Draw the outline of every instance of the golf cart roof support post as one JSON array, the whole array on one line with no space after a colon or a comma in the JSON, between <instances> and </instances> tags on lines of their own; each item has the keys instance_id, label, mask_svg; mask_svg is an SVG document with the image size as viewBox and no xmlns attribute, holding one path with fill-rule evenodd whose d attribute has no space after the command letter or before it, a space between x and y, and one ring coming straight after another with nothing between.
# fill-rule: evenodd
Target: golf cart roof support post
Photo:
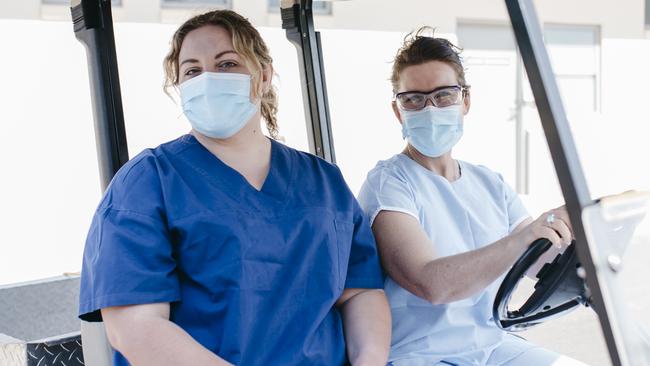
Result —
<instances>
[{"instance_id":1,"label":"golf cart roof support post","mask_svg":"<svg viewBox=\"0 0 650 366\"><path fill-rule=\"evenodd\" d=\"M286 30L287 39L297 48L306 121L308 133L310 151L316 155L332 163L336 163L331 127L323 63L320 33L314 30L312 7L312 0L281 0L281 6L282 28Z\"/></svg>"},{"instance_id":2,"label":"golf cart roof support post","mask_svg":"<svg viewBox=\"0 0 650 366\"><path fill-rule=\"evenodd\" d=\"M505 0L517 43L520 50L553 161L573 227L578 257L587 274L586 281L591 293L591 303L597 312L613 365L618 366L629 364L616 330L616 311L608 305L596 276L596 269L592 255L589 249L582 219L582 210L593 204L581 165L547 52L543 40L541 27L531 0Z\"/></svg>"},{"instance_id":3,"label":"golf cart roof support post","mask_svg":"<svg viewBox=\"0 0 650 366\"><path fill-rule=\"evenodd\" d=\"M75 36L85 47L87 57L93 113L95 135L102 191L106 189L112 178L122 165L129 160L119 79L110 0L71 0L71 11Z\"/></svg>"}]
</instances>

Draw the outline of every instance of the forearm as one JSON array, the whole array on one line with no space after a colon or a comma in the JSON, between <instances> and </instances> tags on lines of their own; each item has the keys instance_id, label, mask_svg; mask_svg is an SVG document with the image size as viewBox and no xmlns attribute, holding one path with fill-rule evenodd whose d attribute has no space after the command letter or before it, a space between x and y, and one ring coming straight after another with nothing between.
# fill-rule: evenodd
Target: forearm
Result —
<instances>
[{"instance_id":1,"label":"forearm","mask_svg":"<svg viewBox=\"0 0 650 366\"><path fill-rule=\"evenodd\" d=\"M561 207L547 212L535 220L527 219L518 225L512 233L500 240L479 249L451 256L441 257L435 250L436 242L432 243L418 221L410 215L392 211L381 211L374 220L373 228L384 267L393 280L412 293L434 304L442 304L465 299L483 290L511 267L533 241L540 238L547 238L555 247L562 248L571 243L572 233L568 225L569 219L565 209Z\"/></svg>"},{"instance_id":2,"label":"forearm","mask_svg":"<svg viewBox=\"0 0 650 366\"><path fill-rule=\"evenodd\" d=\"M139 319L136 324L132 324L127 327L122 327L109 333L112 334L111 344L127 358L133 366L149 365L204 365L219 366L231 364L220 358L197 342L187 333L171 321L161 318Z\"/></svg>"},{"instance_id":3,"label":"forearm","mask_svg":"<svg viewBox=\"0 0 650 366\"><path fill-rule=\"evenodd\" d=\"M437 258L427 263L422 269L422 274L417 277L422 294L429 301L435 304L447 303L468 298L484 289L510 268L515 261L525 251L526 247L517 237L510 235L494 243L479 249L451 256Z\"/></svg>"},{"instance_id":4,"label":"forearm","mask_svg":"<svg viewBox=\"0 0 650 366\"><path fill-rule=\"evenodd\" d=\"M342 305L341 310L343 318L348 357L352 365L386 365L390 346L391 326L390 310L384 292L380 290L362 290Z\"/></svg>"}]
</instances>

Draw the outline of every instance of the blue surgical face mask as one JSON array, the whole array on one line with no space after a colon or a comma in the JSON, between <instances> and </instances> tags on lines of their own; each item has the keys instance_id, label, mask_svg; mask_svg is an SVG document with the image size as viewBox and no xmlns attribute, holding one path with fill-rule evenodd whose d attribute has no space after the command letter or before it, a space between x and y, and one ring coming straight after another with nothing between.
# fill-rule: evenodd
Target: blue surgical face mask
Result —
<instances>
[{"instance_id":1,"label":"blue surgical face mask","mask_svg":"<svg viewBox=\"0 0 650 366\"><path fill-rule=\"evenodd\" d=\"M259 108L250 101L251 75L231 73L217 73L205 72L180 84L181 103L184 113L194 129L200 133L209 137L221 139L229 138L241 130Z\"/></svg>"},{"instance_id":2,"label":"blue surgical face mask","mask_svg":"<svg viewBox=\"0 0 650 366\"><path fill-rule=\"evenodd\" d=\"M454 105L449 107L439 108L430 106L418 111L408 111L400 110L402 121L402 135L412 146L425 156L432 157L439 157L452 149L462 136L463 132L463 127L462 118L463 110L461 105Z\"/></svg>"}]
</instances>

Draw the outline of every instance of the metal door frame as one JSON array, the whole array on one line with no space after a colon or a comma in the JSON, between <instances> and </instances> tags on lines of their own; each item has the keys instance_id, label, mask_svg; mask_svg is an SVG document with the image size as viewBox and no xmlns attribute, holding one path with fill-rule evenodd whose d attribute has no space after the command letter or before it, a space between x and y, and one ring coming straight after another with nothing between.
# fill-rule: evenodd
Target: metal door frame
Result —
<instances>
[{"instance_id":1,"label":"metal door frame","mask_svg":"<svg viewBox=\"0 0 650 366\"><path fill-rule=\"evenodd\" d=\"M315 31L313 20L312 6L313 0L281 0L281 6L282 28L286 30L287 39L297 48L307 131L310 151L314 154L330 162L335 163L335 152L331 126L323 61L320 32Z\"/></svg>"},{"instance_id":2,"label":"metal door frame","mask_svg":"<svg viewBox=\"0 0 650 366\"><path fill-rule=\"evenodd\" d=\"M599 276L615 275L616 270L612 268L600 268L600 273L595 263L600 263L597 253L591 253L583 221L583 211L600 203L591 198L559 91L544 42L542 30L532 0L505 0L515 37L523 60L547 142L562 191L573 229L578 257L586 274L585 279L590 295L590 302L598 316L613 366L630 365L633 360L627 352L626 338L631 330L625 329L626 319L625 309L617 309L613 300L607 297L612 293L606 288L607 284L599 281Z\"/></svg>"}]
</instances>

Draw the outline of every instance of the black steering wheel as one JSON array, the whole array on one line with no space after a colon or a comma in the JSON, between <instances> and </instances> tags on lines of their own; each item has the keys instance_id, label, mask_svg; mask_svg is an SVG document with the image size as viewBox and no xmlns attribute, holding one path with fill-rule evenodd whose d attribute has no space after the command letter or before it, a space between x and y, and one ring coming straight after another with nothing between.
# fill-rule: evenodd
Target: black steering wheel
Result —
<instances>
[{"instance_id":1,"label":"black steering wheel","mask_svg":"<svg viewBox=\"0 0 650 366\"><path fill-rule=\"evenodd\" d=\"M523 330L569 311L581 304L589 307L589 302L584 281L578 274L579 263L573 242L562 254L558 254L551 263L546 263L539 271L536 276L538 280L534 287L534 291L520 308L512 311L508 309L510 299L519 282L530 268L552 245L548 239L538 239L530 245L506 275L497 293L493 307L493 319L499 328L509 331L516 331Z\"/></svg>"}]
</instances>

